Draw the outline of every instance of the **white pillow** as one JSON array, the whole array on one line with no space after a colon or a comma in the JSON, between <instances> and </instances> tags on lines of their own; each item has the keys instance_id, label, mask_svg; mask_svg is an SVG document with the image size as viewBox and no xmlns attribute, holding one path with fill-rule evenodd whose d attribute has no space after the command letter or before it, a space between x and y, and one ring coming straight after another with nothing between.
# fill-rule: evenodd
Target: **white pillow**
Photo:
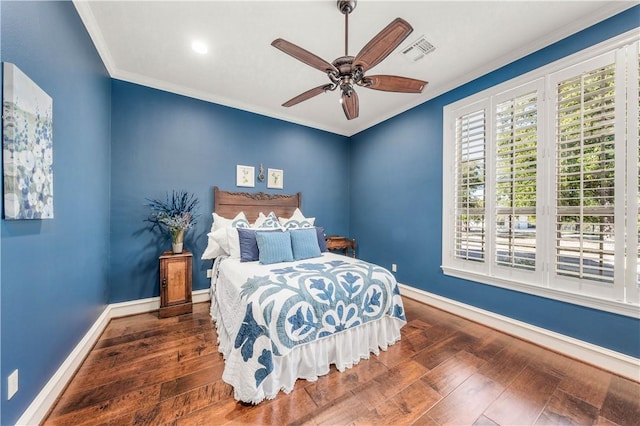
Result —
<instances>
[{"instance_id":1,"label":"white pillow","mask_svg":"<svg viewBox=\"0 0 640 426\"><path fill-rule=\"evenodd\" d=\"M229 254L229 247L226 229L228 228L241 227L249 227L249 223L244 213L242 212L238 213L235 218L231 219L225 218L214 212L213 214L213 222L210 233L208 235L208 244L201 258L202 260L213 259L221 255Z\"/></svg>"},{"instance_id":2,"label":"white pillow","mask_svg":"<svg viewBox=\"0 0 640 426\"><path fill-rule=\"evenodd\" d=\"M249 222L243 212L238 213L235 218L231 219L225 218L221 216L214 212L213 214L213 222L211 231L214 232L218 229L222 228L233 227L250 227Z\"/></svg>"},{"instance_id":3,"label":"white pillow","mask_svg":"<svg viewBox=\"0 0 640 426\"><path fill-rule=\"evenodd\" d=\"M293 215L289 218L279 218L280 225L287 229L309 228L314 226L315 218L316 217L306 218L299 209L300 208L296 208Z\"/></svg>"},{"instance_id":4,"label":"white pillow","mask_svg":"<svg viewBox=\"0 0 640 426\"><path fill-rule=\"evenodd\" d=\"M239 236L237 228L226 228L227 244L228 249L228 253L231 258L240 258L241 256L239 240Z\"/></svg>"},{"instance_id":5,"label":"white pillow","mask_svg":"<svg viewBox=\"0 0 640 426\"><path fill-rule=\"evenodd\" d=\"M224 234L224 241L226 246L226 228L222 228L212 232L208 233L208 244L201 258L202 260L213 259L222 255L227 254L227 250L220 243L220 238L215 238L220 236L220 234Z\"/></svg>"}]
</instances>

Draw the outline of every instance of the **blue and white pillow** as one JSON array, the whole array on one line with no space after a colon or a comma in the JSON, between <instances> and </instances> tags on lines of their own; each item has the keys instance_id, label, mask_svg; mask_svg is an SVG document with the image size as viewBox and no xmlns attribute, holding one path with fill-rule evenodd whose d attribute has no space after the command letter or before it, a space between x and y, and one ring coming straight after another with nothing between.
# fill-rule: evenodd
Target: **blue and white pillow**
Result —
<instances>
[{"instance_id":1,"label":"blue and white pillow","mask_svg":"<svg viewBox=\"0 0 640 426\"><path fill-rule=\"evenodd\" d=\"M261 212L253 226L250 228L244 227L228 228L227 233L229 252L229 256L233 258L239 258L243 261L250 261L248 259L253 257L246 251L252 243L251 238L248 233L244 233L244 241L240 239L239 229L245 229L277 231L282 231L284 230L279 223L276 215L272 212L266 216ZM243 260L242 251L242 243L247 244L245 247L245 260ZM253 260L258 260L257 258Z\"/></svg>"},{"instance_id":2,"label":"blue and white pillow","mask_svg":"<svg viewBox=\"0 0 640 426\"><path fill-rule=\"evenodd\" d=\"M235 227L235 228L240 227L249 228L250 226L249 222L243 212L238 213L234 218L230 219L221 216L214 212L212 213L213 219L212 227L211 228L211 232L215 232L217 230L222 228Z\"/></svg>"},{"instance_id":3,"label":"blue and white pillow","mask_svg":"<svg viewBox=\"0 0 640 426\"><path fill-rule=\"evenodd\" d=\"M283 262L290 262L294 260L293 256L291 239L289 231L280 232L266 231L255 231L256 239L259 251L259 262L262 264L269 264Z\"/></svg>"},{"instance_id":4,"label":"blue and white pillow","mask_svg":"<svg viewBox=\"0 0 640 426\"><path fill-rule=\"evenodd\" d=\"M258 228L262 229L266 228L271 229L280 229L281 226L277 217L275 213L271 211L266 217L261 211L258 217L252 227L254 228Z\"/></svg>"},{"instance_id":5,"label":"blue and white pillow","mask_svg":"<svg viewBox=\"0 0 640 426\"><path fill-rule=\"evenodd\" d=\"M299 229L294 229L290 230L292 249L294 260L298 260L312 258L321 256L321 252L318 241L318 235L315 228L303 228Z\"/></svg>"},{"instance_id":6,"label":"blue and white pillow","mask_svg":"<svg viewBox=\"0 0 640 426\"><path fill-rule=\"evenodd\" d=\"M297 207L293 215L289 218L279 218L279 222L281 226L287 229L309 228L314 227L315 217L310 218L306 218Z\"/></svg>"}]
</instances>

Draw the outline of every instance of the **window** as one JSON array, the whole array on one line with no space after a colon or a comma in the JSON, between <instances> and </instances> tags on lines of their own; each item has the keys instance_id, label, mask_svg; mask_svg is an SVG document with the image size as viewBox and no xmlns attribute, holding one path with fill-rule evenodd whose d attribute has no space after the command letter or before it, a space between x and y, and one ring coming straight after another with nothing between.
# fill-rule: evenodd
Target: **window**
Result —
<instances>
[{"instance_id":1,"label":"window","mask_svg":"<svg viewBox=\"0 0 640 426\"><path fill-rule=\"evenodd\" d=\"M631 33L445 107L444 116L444 169L443 190L443 270L446 274L638 317L640 286L639 246L640 205L640 118L638 112L640 106L638 36Z\"/></svg>"}]
</instances>

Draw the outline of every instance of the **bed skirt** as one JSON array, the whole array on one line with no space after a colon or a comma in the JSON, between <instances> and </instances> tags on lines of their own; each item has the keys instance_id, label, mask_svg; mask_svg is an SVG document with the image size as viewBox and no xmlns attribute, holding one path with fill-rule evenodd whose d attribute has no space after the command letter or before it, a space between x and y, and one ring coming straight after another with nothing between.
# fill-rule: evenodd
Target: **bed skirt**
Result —
<instances>
[{"instance_id":1,"label":"bed skirt","mask_svg":"<svg viewBox=\"0 0 640 426\"><path fill-rule=\"evenodd\" d=\"M391 345L400 340L400 329L406 323L398 318L387 316L340 332L294 348L284 356L273 356L273 370L256 390L255 382L247 381L243 371L246 367L246 363L234 361L234 357L228 357L234 345L235 336L230 336L226 328L220 321L220 309L214 296L211 300L211 315L216 324L219 349L225 359L225 366L222 379L233 387L235 399L243 402L256 404L265 399L274 399L280 391L287 393L292 391L297 379L305 379L309 381L316 381L318 377L329 373L330 365L334 364L340 372L350 368L362 359L369 359L371 353L378 355L380 350L386 350Z\"/></svg>"}]
</instances>

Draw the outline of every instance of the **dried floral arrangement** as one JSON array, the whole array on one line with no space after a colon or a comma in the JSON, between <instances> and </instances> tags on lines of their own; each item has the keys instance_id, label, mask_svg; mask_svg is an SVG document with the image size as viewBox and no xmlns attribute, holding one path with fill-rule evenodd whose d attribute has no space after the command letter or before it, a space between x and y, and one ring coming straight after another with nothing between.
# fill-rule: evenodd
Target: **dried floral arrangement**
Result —
<instances>
[{"instance_id":1,"label":"dried floral arrangement","mask_svg":"<svg viewBox=\"0 0 640 426\"><path fill-rule=\"evenodd\" d=\"M197 223L197 216L196 214L199 202L195 195L186 191L174 191L170 194L167 192L165 200L155 199L147 199L148 203L147 205L151 211L146 221L152 224L152 231L157 227L164 232L170 234L173 242L177 241L185 232Z\"/></svg>"}]
</instances>

